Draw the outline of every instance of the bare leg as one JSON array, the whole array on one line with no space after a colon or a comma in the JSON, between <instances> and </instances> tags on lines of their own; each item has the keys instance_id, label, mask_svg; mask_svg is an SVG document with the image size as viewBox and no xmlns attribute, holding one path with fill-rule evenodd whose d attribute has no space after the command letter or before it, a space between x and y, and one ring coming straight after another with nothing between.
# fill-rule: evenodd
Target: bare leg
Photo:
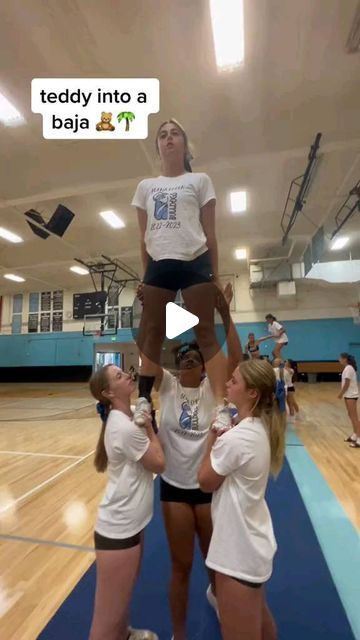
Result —
<instances>
[{"instance_id":1,"label":"bare leg","mask_svg":"<svg viewBox=\"0 0 360 640\"><path fill-rule=\"evenodd\" d=\"M357 411L357 403L356 399L352 399L344 398L349 418L353 427L354 433L358 436L356 437L360 438L360 424Z\"/></svg>"},{"instance_id":2,"label":"bare leg","mask_svg":"<svg viewBox=\"0 0 360 640\"><path fill-rule=\"evenodd\" d=\"M211 504L203 504L194 506L195 516L195 524L199 541L199 545L204 559L204 562L206 559L210 543L213 529L211 515ZM211 569L207 569L211 586L212 593L216 596L215 572Z\"/></svg>"},{"instance_id":3,"label":"bare leg","mask_svg":"<svg viewBox=\"0 0 360 640\"><path fill-rule=\"evenodd\" d=\"M142 547L138 545L129 549L112 551L96 551L96 566L97 572L94 611L89 640L126 640L127 634L129 604L139 568Z\"/></svg>"},{"instance_id":4,"label":"bare leg","mask_svg":"<svg viewBox=\"0 0 360 640\"><path fill-rule=\"evenodd\" d=\"M277 632L277 627L275 621L269 608L264 598L263 606L262 625L262 633L261 640L277 640L278 635Z\"/></svg>"},{"instance_id":5,"label":"bare leg","mask_svg":"<svg viewBox=\"0 0 360 640\"><path fill-rule=\"evenodd\" d=\"M263 606L264 602L263 587L259 588L253 588L243 585L232 578L216 572L216 577L217 599L219 608L222 633L223 640L262 640L263 620Z\"/></svg>"},{"instance_id":6,"label":"bare leg","mask_svg":"<svg viewBox=\"0 0 360 640\"><path fill-rule=\"evenodd\" d=\"M190 578L193 560L195 533L195 521L193 509L190 505L182 503L168 502L162 502L162 507L168 541L170 549L172 568L170 587L170 605L173 628L174 640L186 640L186 619Z\"/></svg>"},{"instance_id":7,"label":"bare leg","mask_svg":"<svg viewBox=\"0 0 360 640\"><path fill-rule=\"evenodd\" d=\"M208 375L212 390L218 404L223 404L226 393L226 383L228 375L227 366L227 359L218 343L215 331L214 317L215 305L215 297L218 293L216 285L212 283L205 283L192 286L187 288L182 291L183 298L187 309L199 317L199 323L194 329L199 345L205 361L206 371Z\"/></svg>"},{"instance_id":8,"label":"bare leg","mask_svg":"<svg viewBox=\"0 0 360 640\"><path fill-rule=\"evenodd\" d=\"M137 339L137 345L139 349L142 362L140 373L146 376L156 376L160 362L161 348L165 337L166 325L166 304L174 300L176 295L173 291L148 285L144 285L143 292L144 297L143 308Z\"/></svg>"},{"instance_id":9,"label":"bare leg","mask_svg":"<svg viewBox=\"0 0 360 640\"><path fill-rule=\"evenodd\" d=\"M295 414L295 409L293 401L293 394L292 392L288 392L287 397L287 402L289 409L290 416L294 416Z\"/></svg>"},{"instance_id":10,"label":"bare leg","mask_svg":"<svg viewBox=\"0 0 360 640\"><path fill-rule=\"evenodd\" d=\"M298 413L299 413L299 405L298 405L296 400L296 396L295 392L292 392L293 404L294 404L295 412Z\"/></svg>"},{"instance_id":11,"label":"bare leg","mask_svg":"<svg viewBox=\"0 0 360 640\"><path fill-rule=\"evenodd\" d=\"M280 343L276 343L273 349L272 353L274 358L281 358L281 351L284 346L284 344Z\"/></svg>"}]
</instances>

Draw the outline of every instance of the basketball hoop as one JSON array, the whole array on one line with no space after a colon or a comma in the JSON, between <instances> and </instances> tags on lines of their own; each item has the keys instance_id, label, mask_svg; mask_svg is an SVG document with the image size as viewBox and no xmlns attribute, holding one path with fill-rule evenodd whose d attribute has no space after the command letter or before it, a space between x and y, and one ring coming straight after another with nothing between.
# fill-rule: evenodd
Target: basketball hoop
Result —
<instances>
[{"instance_id":1,"label":"basketball hoop","mask_svg":"<svg viewBox=\"0 0 360 640\"><path fill-rule=\"evenodd\" d=\"M350 308L353 318L354 324L359 325L360 325L360 302L356 303L358 304L352 305L351 304Z\"/></svg>"}]
</instances>

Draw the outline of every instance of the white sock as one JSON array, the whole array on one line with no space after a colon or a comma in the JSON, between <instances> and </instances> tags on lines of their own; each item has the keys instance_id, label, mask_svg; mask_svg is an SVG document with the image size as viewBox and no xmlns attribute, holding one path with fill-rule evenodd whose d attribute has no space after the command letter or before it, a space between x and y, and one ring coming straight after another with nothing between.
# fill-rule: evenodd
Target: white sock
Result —
<instances>
[{"instance_id":1,"label":"white sock","mask_svg":"<svg viewBox=\"0 0 360 640\"><path fill-rule=\"evenodd\" d=\"M351 436L351 440L354 441L356 441L358 438L360 441L360 436L356 436L358 435L354 432Z\"/></svg>"}]
</instances>

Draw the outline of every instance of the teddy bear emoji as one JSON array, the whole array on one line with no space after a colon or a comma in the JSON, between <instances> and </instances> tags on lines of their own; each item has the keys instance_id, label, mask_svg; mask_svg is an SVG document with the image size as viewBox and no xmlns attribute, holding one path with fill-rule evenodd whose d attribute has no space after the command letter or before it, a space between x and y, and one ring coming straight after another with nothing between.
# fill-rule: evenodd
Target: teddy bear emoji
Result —
<instances>
[{"instance_id":1,"label":"teddy bear emoji","mask_svg":"<svg viewBox=\"0 0 360 640\"><path fill-rule=\"evenodd\" d=\"M96 130L99 131L114 131L115 127L111 124L112 114L113 113L102 112L101 115L101 120L96 126Z\"/></svg>"}]
</instances>

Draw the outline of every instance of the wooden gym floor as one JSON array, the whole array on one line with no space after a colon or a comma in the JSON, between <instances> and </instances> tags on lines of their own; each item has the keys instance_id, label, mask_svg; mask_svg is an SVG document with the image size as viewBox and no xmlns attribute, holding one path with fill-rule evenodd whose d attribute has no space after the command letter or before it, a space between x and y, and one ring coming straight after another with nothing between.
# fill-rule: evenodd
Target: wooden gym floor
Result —
<instances>
[{"instance_id":1,"label":"wooden gym floor","mask_svg":"<svg viewBox=\"0 0 360 640\"><path fill-rule=\"evenodd\" d=\"M96 473L93 464L93 454L101 424L95 412L95 405L84 382L67 384L2 384L0 392L0 637L9 640L34 640L94 560L92 537L97 506L105 485L105 476ZM311 385L297 385L297 396L303 417L293 427L344 509L350 521L360 531L360 452L349 448L343 441L350 429L344 403L336 399L339 385L331 382Z\"/></svg>"}]
</instances>

